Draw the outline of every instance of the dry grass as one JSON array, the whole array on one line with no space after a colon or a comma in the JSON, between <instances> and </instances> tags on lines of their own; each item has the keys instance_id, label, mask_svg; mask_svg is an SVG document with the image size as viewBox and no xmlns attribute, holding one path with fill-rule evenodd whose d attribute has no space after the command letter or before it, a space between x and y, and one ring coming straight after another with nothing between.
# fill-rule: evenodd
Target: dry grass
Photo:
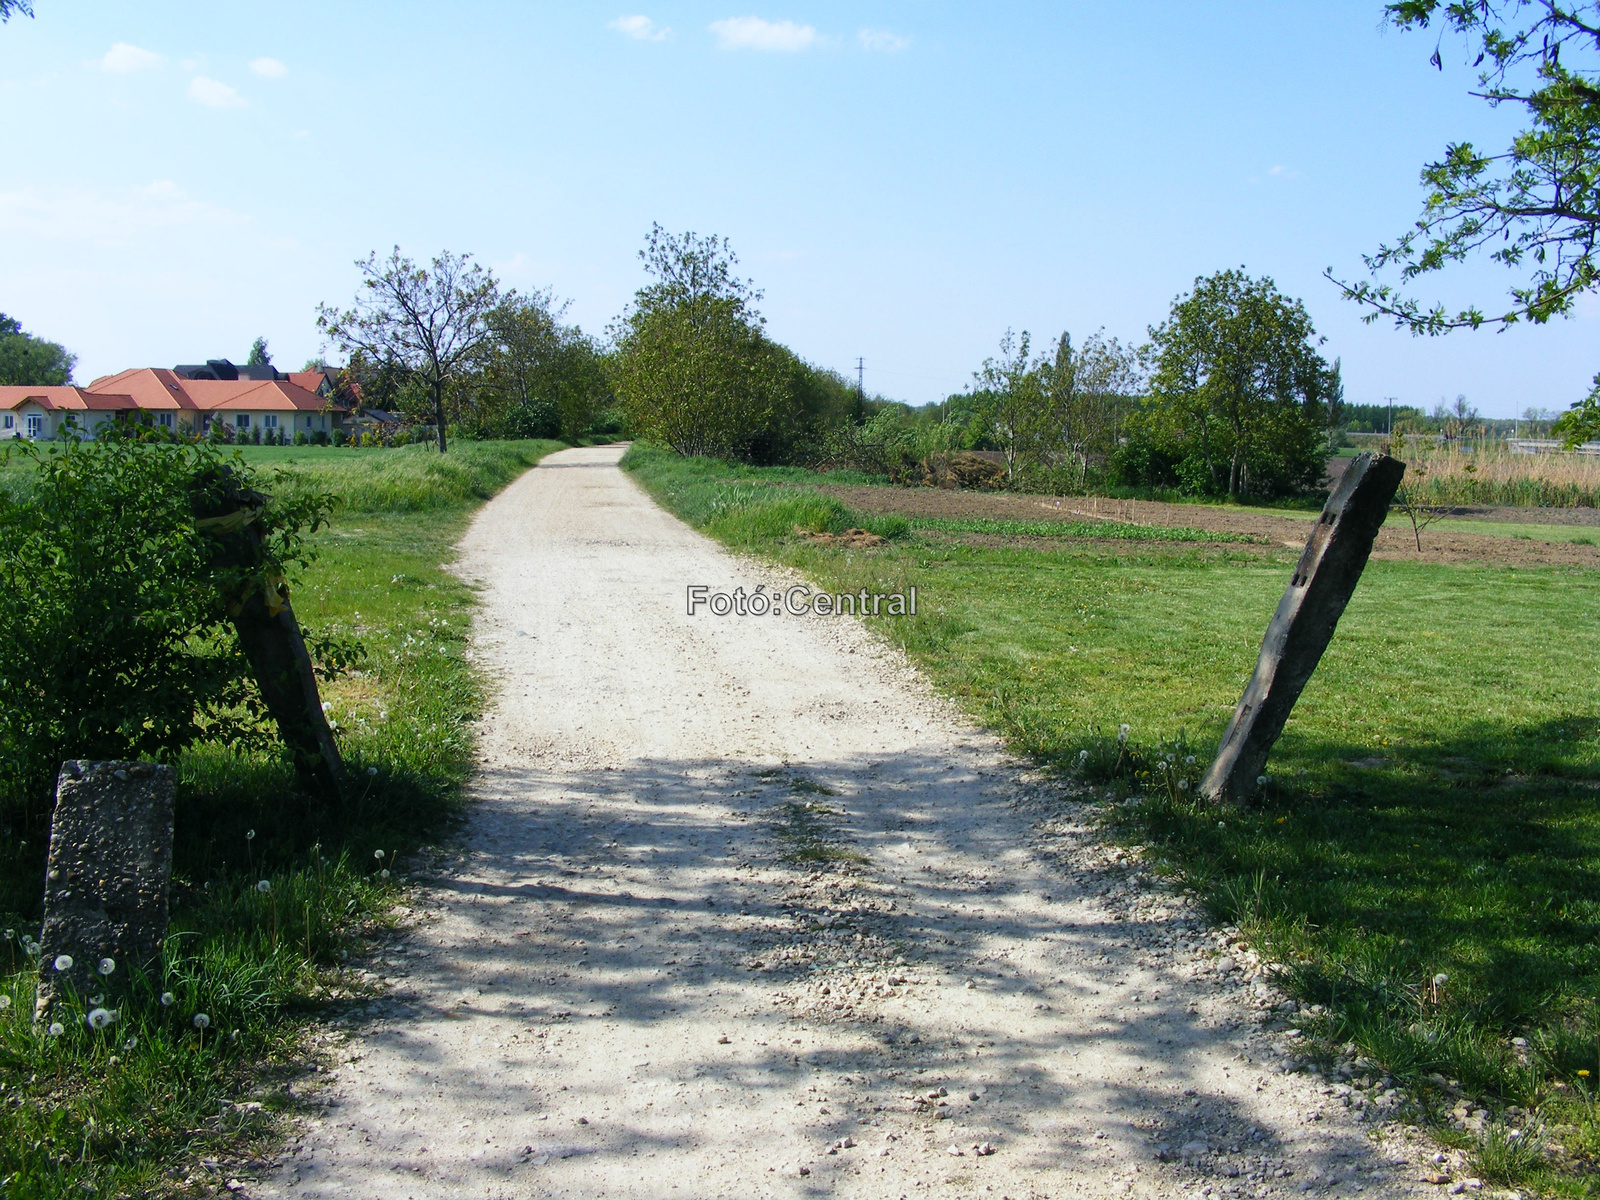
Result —
<instances>
[{"instance_id":1,"label":"dry grass","mask_svg":"<svg viewBox=\"0 0 1600 1200\"><path fill-rule=\"evenodd\" d=\"M1533 507L1600 507L1600 456L1575 453L1514 454L1500 442L1455 444L1447 446L1418 445L1414 442L1406 447L1404 455L1409 465L1407 481L1417 502L1451 506L1488 504Z\"/></svg>"}]
</instances>

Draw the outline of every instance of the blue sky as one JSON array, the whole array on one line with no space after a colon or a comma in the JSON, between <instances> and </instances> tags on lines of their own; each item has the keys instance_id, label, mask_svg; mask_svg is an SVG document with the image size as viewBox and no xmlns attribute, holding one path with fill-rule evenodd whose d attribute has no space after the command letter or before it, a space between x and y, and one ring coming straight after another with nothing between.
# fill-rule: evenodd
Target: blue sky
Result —
<instances>
[{"instance_id":1,"label":"blue sky","mask_svg":"<svg viewBox=\"0 0 1600 1200\"><path fill-rule=\"evenodd\" d=\"M353 296L356 258L397 243L410 254L469 250L518 288L553 286L585 328L600 333L642 281L636 254L650 223L727 235L760 288L771 334L814 362L848 371L863 356L868 388L920 404L960 388L1007 328L1142 338L1196 275L1239 264L1304 300L1345 370L1348 400L1431 404L1462 392L1492 415L1571 404L1600 365L1600 299L1556 325L1419 340L1385 326L1364 326L1320 272L1360 273L1360 257L1416 219L1419 167L1453 138L1499 147L1513 125L1466 94L1473 76L1447 41L1442 74L1428 65L1433 38L1382 28L1379 0L1110 4L734 4L316 3L233 4L35 0L37 16L0 26L0 107L11 116L0 174L0 308L80 355L80 381L126 367L242 355L258 333L290 367L318 352L314 306ZM1483 263L1431 283L1428 297L1498 303L1510 277Z\"/></svg>"}]
</instances>

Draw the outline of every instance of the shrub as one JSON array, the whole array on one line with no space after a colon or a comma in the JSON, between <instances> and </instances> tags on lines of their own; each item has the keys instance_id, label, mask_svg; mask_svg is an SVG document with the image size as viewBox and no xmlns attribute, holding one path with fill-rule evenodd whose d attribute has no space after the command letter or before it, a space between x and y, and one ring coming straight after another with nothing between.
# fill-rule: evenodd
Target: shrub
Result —
<instances>
[{"instance_id":1,"label":"shrub","mask_svg":"<svg viewBox=\"0 0 1600 1200\"><path fill-rule=\"evenodd\" d=\"M229 626L224 599L249 581L219 576L210 540L197 530L192 508L200 491L232 476L248 488L253 477L242 461L206 444L71 441L48 448L18 447L36 470L13 490L0 490L0 685L0 813L26 830L43 827L58 764L68 758L152 758L168 760L204 736L257 742L265 735L247 665ZM266 533L270 572L307 560L300 535L322 521L328 498L308 490L286 501L268 501L256 519Z\"/></svg>"}]
</instances>

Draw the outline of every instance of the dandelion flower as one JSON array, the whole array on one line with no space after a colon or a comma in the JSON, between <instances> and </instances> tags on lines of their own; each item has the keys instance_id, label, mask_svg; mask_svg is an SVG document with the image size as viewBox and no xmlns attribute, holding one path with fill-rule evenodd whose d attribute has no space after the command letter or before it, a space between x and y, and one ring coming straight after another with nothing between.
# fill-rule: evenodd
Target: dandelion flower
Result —
<instances>
[{"instance_id":1,"label":"dandelion flower","mask_svg":"<svg viewBox=\"0 0 1600 1200\"><path fill-rule=\"evenodd\" d=\"M116 968L115 961L109 957L104 957L99 961L97 969L99 974L103 976L108 976L114 972Z\"/></svg>"},{"instance_id":2,"label":"dandelion flower","mask_svg":"<svg viewBox=\"0 0 1600 1200\"><path fill-rule=\"evenodd\" d=\"M49 1036L53 1038L59 1037L65 1032L65 1028L63 1024L59 1022L52 1022L49 1026L47 1031Z\"/></svg>"},{"instance_id":3,"label":"dandelion flower","mask_svg":"<svg viewBox=\"0 0 1600 1200\"><path fill-rule=\"evenodd\" d=\"M169 991L162 993L159 999L160 1004L165 1007L171 1007L175 1002L175 997L173 993Z\"/></svg>"},{"instance_id":4,"label":"dandelion flower","mask_svg":"<svg viewBox=\"0 0 1600 1200\"><path fill-rule=\"evenodd\" d=\"M11 1008L12 1002L10 995L0 995L0 1013Z\"/></svg>"},{"instance_id":5,"label":"dandelion flower","mask_svg":"<svg viewBox=\"0 0 1600 1200\"><path fill-rule=\"evenodd\" d=\"M63 954L57 956L54 961L54 968L59 972L64 972L70 970L74 964L74 960L71 955Z\"/></svg>"},{"instance_id":6,"label":"dandelion flower","mask_svg":"<svg viewBox=\"0 0 1600 1200\"><path fill-rule=\"evenodd\" d=\"M1579 1069L1576 1074L1581 1077L1588 1077L1590 1073L1587 1069Z\"/></svg>"},{"instance_id":7,"label":"dandelion flower","mask_svg":"<svg viewBox=\"0 0 1600 1200\"><path fill-rule=\"evenodd\" d=\"M208 1015L204 1013L197 1013L193 1018L193 1024L195 1028L202 1030L206 1029L210 1023L210 1019Z\"/></svg>"},{"instance_id":8,"label":"dandelion flower","mask_svg":"<svg viewBox=\"0 0 1600 1200\"><path fill-rule=\"evenodd\" d=\"M1433 984L1436 986L1441 986L1447 983L1449 978L1447 974L1443 973L1438 973L1433 978Z\"/></svg>"},{"instance_id":9,"label":"dandelion flower","mask_svg":"<svg viewBox=\"0 0 1600 1200\"><path fill-rule=\"evenodd\" d=\"M103 1007L96 1007L89 1012L86 1019L89 1026L96 1030L102 1030L110 1026L115 1020L114 1014Z\"/></svg>"},{"instance_id":10,"label":"dandelion flower","mask_svg":"<svg viewBox=\"0 0 1600 1200\"><path fill-rule=\"evenodd\" d=\"M263 894L271 892L271 881L264 879L258 882L256 886L256 890Z\"/></svg>"}]
</instances>

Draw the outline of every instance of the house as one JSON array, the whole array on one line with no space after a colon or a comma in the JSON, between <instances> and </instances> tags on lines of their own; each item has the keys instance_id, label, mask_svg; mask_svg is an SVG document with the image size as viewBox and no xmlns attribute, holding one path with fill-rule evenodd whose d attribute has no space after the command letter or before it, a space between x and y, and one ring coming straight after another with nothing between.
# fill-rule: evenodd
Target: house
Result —
<instances>
[{"instance_id":1,"label":"house","mask_svg":"<svg viewBox=\"0 0 1600 1200\"><path fill-rule=\"evenodd\" d=\"M239 366L226 359L207 360L205 364L178 365L173 368L174 373L185 379L232 381L243 379L256 381L285 379L289 377L269 364Z\"/></svg>"},{"instance_id":2,"label":"house","mask_svg":"<svg viewBox=\"0 0 1600 1200\"><path fill-rule=\"evenodd\" d=\"M65 432L74 430L90 436L107 422L132 416L139 408L131 395L108 390L98 392L74 386L8 386L0 386L0 437L7 439L46 440L60 437Z\"/></svg>"},{"instance_id":3,"label":"house","mask_svg":"<svg viewBox=\"0 0 1600 1200\"><path fill-rule=\"evenodd\" d=\"M298 432L313 436L341 430L349 407L299 385L287 378L267 379L186 378L175 370L142 367L94 380L86 390L97 395L123 394L131 398L138 415L161 427L204 433L219 423L246 435L258 431L291 440Z\"/></svg>"}]
</instances>

